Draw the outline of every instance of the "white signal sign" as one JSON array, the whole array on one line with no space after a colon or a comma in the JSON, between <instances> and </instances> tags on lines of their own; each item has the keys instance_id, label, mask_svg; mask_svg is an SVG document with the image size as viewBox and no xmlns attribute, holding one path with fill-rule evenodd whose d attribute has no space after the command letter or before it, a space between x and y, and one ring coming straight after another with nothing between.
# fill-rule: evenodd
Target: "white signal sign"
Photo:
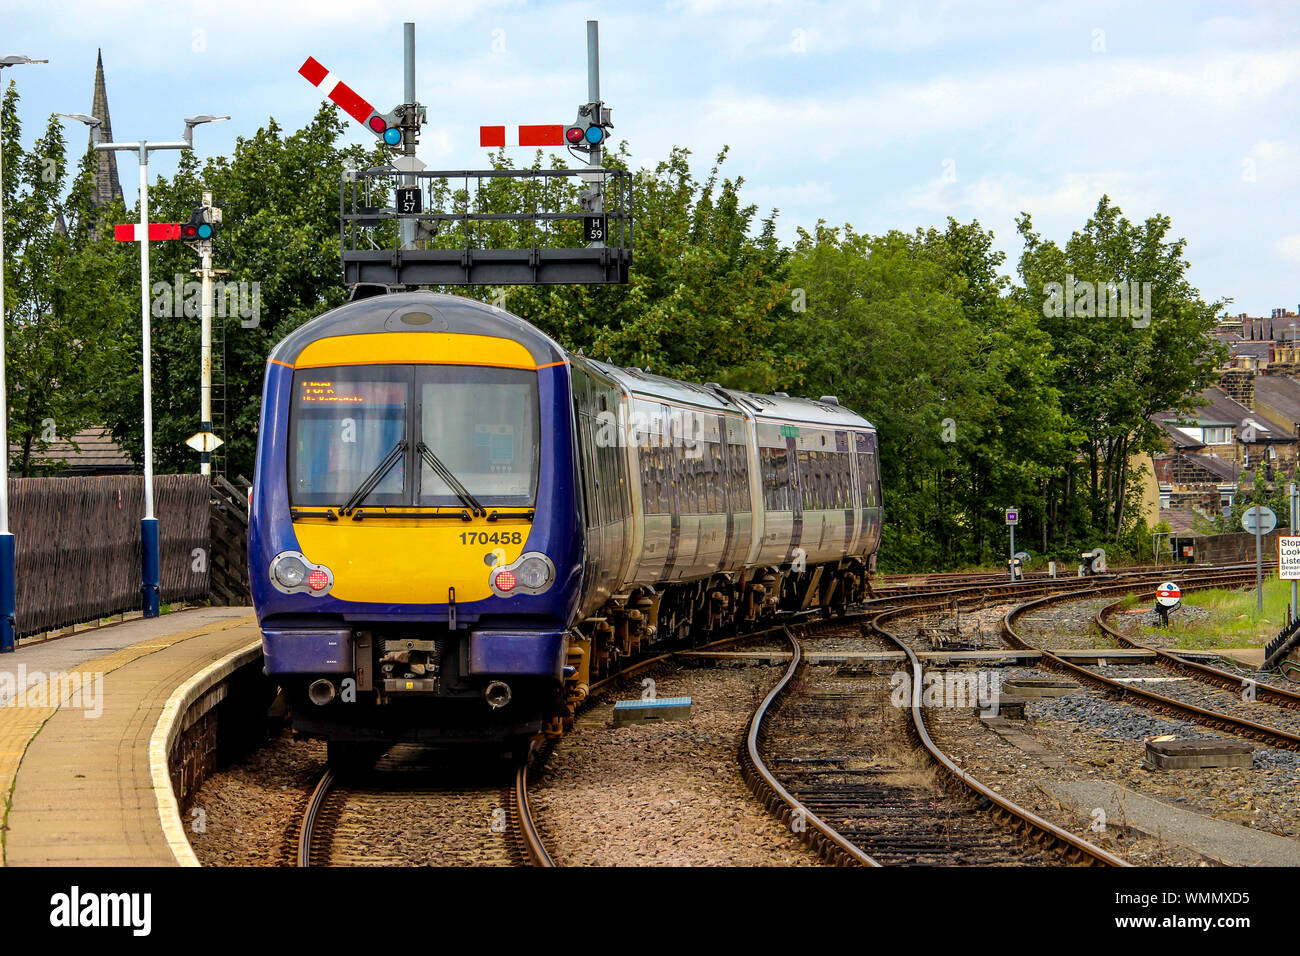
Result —
<instances>
[{"instance_id":1,"label":"white signal sign","mask_svg":"<svg viewBox=\"0 0 1300 956\"><path fill-rule=\"evenodd\" d=\"M1280 580L1300 580L1300 535L1282 535L1277 539L1278 549L1278 576Z\"/></svg>"},{"instance_id":2,"label":"white signal sign","mask_svg":"<svg viewBox=\"0 0 1300 956\"><path fill-rule=\"evenodd\" d=\"M1166 582L1157 589L1156 596L1157 602L1161 605L1167 607L1174 607L1179 604L1181 597L1181 589L1175 582Z\"/></svg>"},{"instance_id":3,"label":"white signal sign","mask_svg":"<svg viewBox=\"0 0 1300 956\"><path fill-rule=\"evenodd\" d=\"M197 452L211 452L225 443L214 434L210 432L199 432L187 439L186 444Z\"/></svg>"}]
</instances>

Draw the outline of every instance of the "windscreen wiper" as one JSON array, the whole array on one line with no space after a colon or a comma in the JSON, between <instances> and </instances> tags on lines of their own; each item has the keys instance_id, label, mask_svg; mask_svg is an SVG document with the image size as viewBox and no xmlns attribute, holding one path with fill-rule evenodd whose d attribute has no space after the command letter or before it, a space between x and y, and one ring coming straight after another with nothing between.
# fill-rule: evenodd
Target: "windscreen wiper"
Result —
<instances>
[{"instance_id":1,"label":"windscreen wiper","mask_svg":"<svg viewBox=\"0 0 1300 956\"><path fill-rule=\"evenodd\" d=\"M449 487L453 490L462 503L471 508L475 517L487 514L483 506L455 476L424 442L420 441L417 446L417 450L422 459L442 480Z\"/></svg>"},{"instance_id":2,"label":"windscreen wiper","mask_svg":"<svg viewBox=\"0 0 1300 956\"><path fill-rule=\"evenodd\" d=\"M343 506L339 510L340 515L348 515L369 496L394 466L404 455L407 444L406 439L399 439L387 455L364 480Z\"/></svg>"}]
</instances>

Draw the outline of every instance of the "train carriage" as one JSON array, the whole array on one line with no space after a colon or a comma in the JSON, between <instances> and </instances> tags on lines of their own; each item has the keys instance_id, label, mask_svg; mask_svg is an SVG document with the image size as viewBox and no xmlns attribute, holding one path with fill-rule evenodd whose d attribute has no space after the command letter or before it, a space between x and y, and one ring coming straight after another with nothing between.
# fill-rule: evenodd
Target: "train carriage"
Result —
<instances>
[{"instance_id":1,"label":"train carriage","mask_svg":"<svg viewBox=\"0 0 1300 956\"><path fill-rule=\"evenodd\" d=\"M333 742L409 740L513 742L562 729L591 681L648 645L750 621L782 609L845 605L860 596L878 544L881 512L874 428L830 398L815 402L686 383L569 354L546 335L502 309L458 297L417 292L359 298L304 325L275 347L267 366L250 524L250 571L267 666L290 697L296 728Z\"/></svg>"}]
</instances>

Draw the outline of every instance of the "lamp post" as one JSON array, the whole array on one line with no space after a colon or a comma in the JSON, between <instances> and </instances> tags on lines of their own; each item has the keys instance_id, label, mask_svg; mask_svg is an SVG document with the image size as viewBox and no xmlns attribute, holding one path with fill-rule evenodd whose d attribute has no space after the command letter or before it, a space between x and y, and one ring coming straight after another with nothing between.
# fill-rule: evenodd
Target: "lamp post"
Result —
<instances>
[{"instance_id":1,"label":"lamp post","mask_svg":"<svg viewBox=\"0 0 1300 956\"><path fill-rule=\"evenodd\" d=\"M5 347L4 340L6 308L4 294L3 191L3 128L0 120L0 442L4 442L0 454L0 653L13 652L15 648L16 587L15 580L15 539L9 529L8 514L8 472L7 397L5 377ZM18 55L10 55L0 58L0 75L6 67L49 62ZM0 84L0 97L3 92L3 84Z\"/></svg>"},{"instance_id":2,"label":"lamp post","mask_svg":"<svg viewBox=\"0 0 1300 956\"><path fill-rule=\"evenodd\" d=\"M145 510L141 522L142 544L142 593L143 615L147 618L157 617L160 609L160 563L158 521L154 513L152 418L150 290L149 273L149 242L148 163L149 153L155 150L192 150L193 127L209 122L227 120L231 117L202 114L185 119L184 140L173 142L151 142L144 140L133 143L94 143L96 151L135 151L139 161L139 195L140 217L137 236L140 244L143 404L143 437Z\"/></svg>"}]
</instances>

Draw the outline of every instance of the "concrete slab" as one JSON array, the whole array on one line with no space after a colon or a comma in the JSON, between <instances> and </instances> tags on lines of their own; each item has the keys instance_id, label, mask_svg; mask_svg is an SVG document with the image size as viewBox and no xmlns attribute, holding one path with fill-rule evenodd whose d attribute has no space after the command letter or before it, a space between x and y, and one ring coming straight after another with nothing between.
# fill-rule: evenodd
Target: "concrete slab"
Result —
<instances>
[{"instance_id":1,"label":"concrete slab","mask_svg":"<svg viewBox=\"0 0 1300 956\"><path fill-rule=\"evenodd\" d=\"M1152 836L1180 845L1227 865L1260 866L1300 866L1300 841L1286 838L1178 808L1107 781L1064 781L1041 784L1050 795L1086 818L1092 818L1095 809L1102 808L1109 824L1130 827Z\"/></svg>"},{"instance_id":2,"label":"concrete slab","mask_svg":"<svg viewBox=\"0 0 1300 956\"><path fill-rule=\"evenodd\" d=\"M1179 656L1199 661L1210 660L1217 658L1230 658L1250 667L1257 668L1262 667L1264 660L1264 648L1236 648L1220 649L1212 651L1187 651L1176 649L1168 649Z\"/></svg>"},{"instance_id":3,"label":"concrete slab","mask_svg":"<svg viewBox=\"0 0 1300 956\"><path fill-rule=\"evenodd\" d=\"M1240 741L1220 739L1176 738L1168 740L1151 740L1146 743L1146 764L1153 769L1206 769L1232 767L1247 768L1252 767L1254 749L1252 745Z\"/></svg>"},{"instance_id":4,"label":"concrete slab","mask_svg":"<svg viewBox=\"0 0 1300 956\"><path fill-rule=\"evenodd\" d=\"M1118 665L1144 663L1156 660L1157 656L1153 650L1121 648L1104 649L1106 648L1086 649L1066 648L1049 650L1057 656L1075 663L1093 665Z\"/></svg>"},{"instance_id":5,"label":"concrete slab","mask_svg":"<svg viewBox=\"0 0 1300 956\"><path fill-rule=\"evenodd\" d=\"M1069 762L1062 756L1046 747L1024 728L1023 724L1017 724L1000 715L991 717L982 715L978 718L984 726L995 733L1006 742L1034 758L1041 764L1048 767L1063 767Z\"/></svg>"},{"instance_id":6,"label":"concrete slab","mask_svg":"<svg viewBox=\"0 0 1300 956\"><path fill-rule=\"evenodd\" d=\"M616 727L632 723L665 720L687 720L691 717L692 697L674 697L643 700L624 700L616 702L613 712L613 722Z\"/></svg>"}]
</instances>

